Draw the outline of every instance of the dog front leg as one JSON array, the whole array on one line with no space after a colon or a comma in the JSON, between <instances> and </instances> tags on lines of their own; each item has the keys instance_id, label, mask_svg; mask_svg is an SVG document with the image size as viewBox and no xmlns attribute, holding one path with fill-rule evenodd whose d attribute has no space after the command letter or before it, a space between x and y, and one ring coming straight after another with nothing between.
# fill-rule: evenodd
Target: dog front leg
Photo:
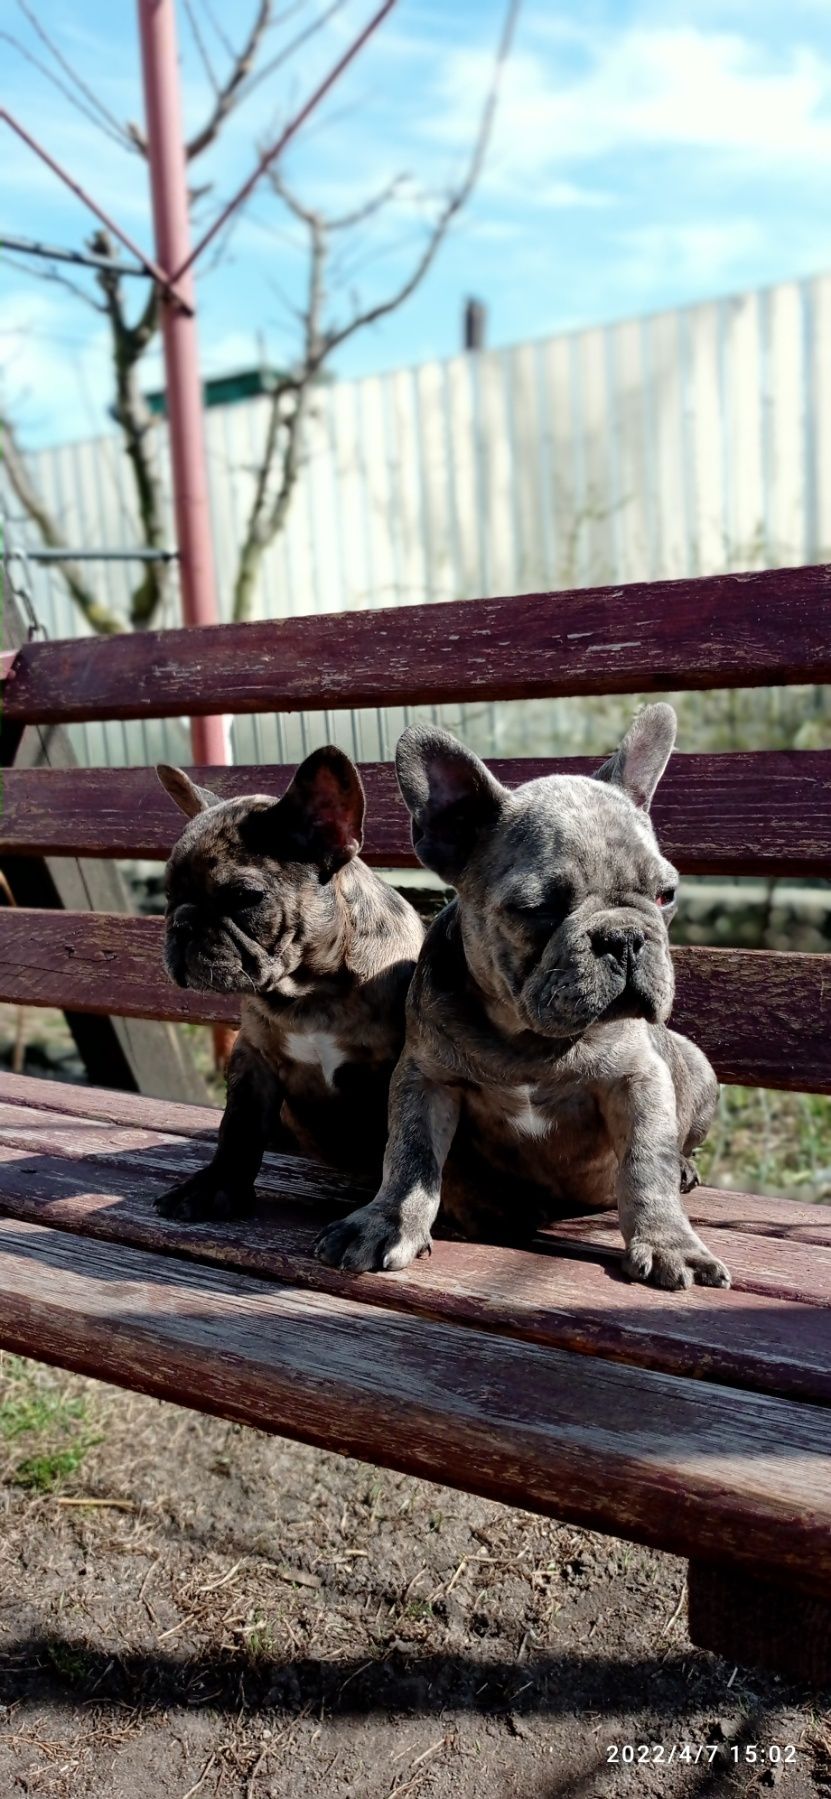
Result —
<instances>
[{"instance_id":1,"label":"dog front leg","mask_svg":"<svg viewBox=\"0 0 831 1799\"><path fill-rule=\"evenodd\" d=\"M212 1162L156 1200L156 1210L164 1216L181 1221L202 1221L240 1217L251 1210L255 1201L254 1185L266 1148L272 1137L272 1120L277 1117L282 1098L280 1083L270 1069L239 1038L229 1062L227 1101Z\"/></svg>"},{"instance_id":2,"label":"dog front leg","mask_svg":"<svg viewBox=\"0 0 831 1799\"><path fill-rule=\"evenodd\" d=\"M405 1054L397 1065L390 1087L388 1141L384 1161L382 1186L373 1201L322 1231L315 1244L315 1254L326 1264L356 1272L401 1269L431 1249L430 1231L440 1205L442 1171L458 1123L460 1099L452 1090L428 1081L414 1061Z\"/></svg>"},{"instance_id":3,"label":"dog front leg","mask_svg":"<svg viewBox=\"0 0 831 1799\"><path fill-rule=\"evenodd\" d=\"M694 1280L704 1285L726 1287L731 1283L727 1267L713 1255L691 1226L681 1206L678 1188L678 1125L674 1087L667 1066L657 1057L647 1070L613 1083L600 1102L619 1162L617 1188L619 1217L626 1248L624 1268L632 1279L670 1289L688 1287Z\"/></svg>"}]
</instances>

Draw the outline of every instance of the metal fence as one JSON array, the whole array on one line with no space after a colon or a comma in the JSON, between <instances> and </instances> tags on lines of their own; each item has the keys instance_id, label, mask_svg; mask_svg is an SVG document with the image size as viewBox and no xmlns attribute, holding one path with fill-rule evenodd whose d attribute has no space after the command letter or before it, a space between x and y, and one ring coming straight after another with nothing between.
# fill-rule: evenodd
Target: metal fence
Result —
<instances>
[{"instance_id":1,"label":"metal fence","mask_svg":"<svg viewBox=\"0 0 831 1799\"><path fill-rule=\"evenodd\" d=\"M270 617L825 560L831 555L831 275L680 310L320 388L307 426L302 470L286 529L265 556L256 610ZM124 455L113 435L37 453L33 472L69 543L130 547L139 537ZM444 708L443 717L487 753L602 748L630 707L625 701ZM206 414L212 510L222 606L229 617L237 555L266 427L268 401L255 399ZM335 737L360 758L388 757L405 714L399 711L235 720L233 746L237 760L291 760L325 737ZM809 741L826 727L822 696L697 696L694 717L697 739L715 744ZM156 726L107 725L82 728L78 748L86 761L119 763L188 756L185 726L171 720ZM74 635L86 629L54 571L38 572L35 603L51 635ZM108 565L91 576L103 599L125 608L132 570ZM164 426L157 443L167 493ZM175 623L176 594L159 623Z\"/></svg>"}]
</instances>

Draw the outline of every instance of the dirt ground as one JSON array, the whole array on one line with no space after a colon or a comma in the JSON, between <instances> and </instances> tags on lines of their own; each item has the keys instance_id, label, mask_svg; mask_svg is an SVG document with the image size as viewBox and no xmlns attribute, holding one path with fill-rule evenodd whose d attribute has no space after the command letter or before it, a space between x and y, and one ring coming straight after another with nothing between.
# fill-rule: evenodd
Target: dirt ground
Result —
<instances>
[{"instance_id":1,"label":"dirt ground","mask_svg":"<svg viewBox=\"0 0 831 1799\"><path fill-rule=\"evenodd\" d=\"M0 1794L69 1795L77 1799L407 1799L590 1799L593 1794L733 1795L777 1785L788 1799L831 1793L831 1694L810 1697L692 1650L685 1634L681 1562L75 1378L6 1356L0 1366L0 1553L4 1572L0 1605ZM637 1766L608 1759L627 1745L646 1745L650 1760Z\"/></svg>"}]
</instances>

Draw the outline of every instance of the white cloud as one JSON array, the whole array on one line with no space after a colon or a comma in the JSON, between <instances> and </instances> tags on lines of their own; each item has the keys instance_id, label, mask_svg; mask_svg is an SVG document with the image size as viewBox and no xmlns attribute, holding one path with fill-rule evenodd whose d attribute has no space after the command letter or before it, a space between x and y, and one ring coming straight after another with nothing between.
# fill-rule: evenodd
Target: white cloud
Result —
<instances>
[{"instance_id":1,"label":"white cloud","mask_svg":"<svg viewBox=\"0 0 831 1799\"><path fill-rule=\"evenodd\" d=\"M756 163L831 163L831 63L813 50L796 47L787 58L767 54L741 34L698 29L690 26L635 27L617 34L594 33L592 61L573 72L560 70L548 51L517 50L506 72L490 168L490 184L499 188L594 157L631 150L681 148L750 154ZM458 50L447 57L428 129L457 147L469 136L475 105L487 86L491 64L485 50Z\"/></svg>"},{"instance_id":2,"label":"white cloud","mask_svg":"<svg viewBox=\"0 0 831 1799\"><path fill-rule=\"evenodd\" d=\"M535 190L532 197L534 205L543 209L604 208L612 203L612 196L566 179L555 179Z\"/></svg>"}]
</instances>

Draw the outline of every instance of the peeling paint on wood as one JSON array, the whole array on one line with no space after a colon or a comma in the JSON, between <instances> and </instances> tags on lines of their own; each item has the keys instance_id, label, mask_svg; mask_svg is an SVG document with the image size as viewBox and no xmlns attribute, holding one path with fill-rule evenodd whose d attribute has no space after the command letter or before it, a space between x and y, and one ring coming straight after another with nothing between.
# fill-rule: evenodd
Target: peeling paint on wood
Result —
<instances>
[{"instance_id":1,"label":"peeling paint on wood","mask_svg":"<svg viewBox=\"0 0 831 1799\"><path fill-rule=\"evenodd\" d=\"M660 786L652 815L664 851L684 872L697 874L824 875L831 873L831 751L676 755ZM167 858L182 822L151 769L109 769L9 771L4 778L3 808L0 814L0 850L7 853ZM391 765L374 763L361 769L368 798L364 858L375 866L416 866L408 820ZM282 795L294 771L286 766L191 769L192 778L224 798L259 792ZM492 760L489 765L508 787L548 774L592 774L600 758Z\"/></svg>"},{"instance_id":2,"label":"peeling paint on wood","mask_svg":"<svg viewBox=\"0 0 831 1799\"><path fill-rule=\"evenodd\" d=\"M815 566L608 587L219 625L199 631L180 629L24 645L5 683L4 714L11 721L62 722L201 714L333 709L394 704L633 692L831 681L831 638L827 626L831 570Z\"/></svg>"},{"instance_id":3,"label":"peeling paint on wood","mask_svg":"<svg viewBox=\"0 0 831 1799\"><path fill-rule=\"evenodd\" d=\"M743 1565L776 1564L784 1581L831 1593L831 1419L823 1408L717 1386L396 1313L326 1294L282 1287L234 1273L3 1218L0 1222L0 1346L76 1369L183 1404L684 1554L713 1556Z\"/></svg>"},{"instance_id":4,"label":"peeling paint on wood","mask_svg":"<svg viewBox=\"0 0 831 1799\"><path fill-rule=\"evenodd\" d=\"M705 949L680 949L674 952L678 987L673 1023L694 1038L711 1058L721 1080L819 1092L831 1092L831 956ZM81 1011L204 1022L236 1022L239 1003L231 997L180 990L165 975L162 958L163 920L98 914L32 912L0 909L0 997L10 1002L33 1005L59 1005Z\"/></svg>"}]
</instances>

